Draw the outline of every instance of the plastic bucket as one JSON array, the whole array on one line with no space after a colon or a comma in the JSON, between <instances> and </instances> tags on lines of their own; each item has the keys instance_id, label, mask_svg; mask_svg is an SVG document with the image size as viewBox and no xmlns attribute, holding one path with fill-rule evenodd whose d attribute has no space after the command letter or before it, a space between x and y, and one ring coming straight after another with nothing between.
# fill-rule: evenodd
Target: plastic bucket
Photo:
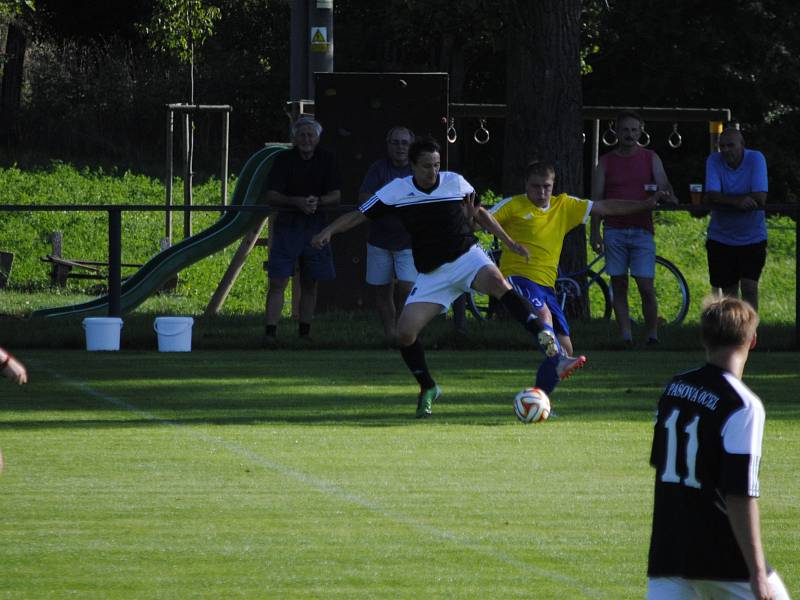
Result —
<instances>
[{"instance_id":1,"label":"plastic bucket","mask_svg":"<svg viewBox=\"0 0 800 600\"><path fill-rule=\"evenodd\" d=\"M82 322L85 333L87 351L118 351L120 347L120 335L123 324L122 319L117 317L96 317L94 318L85 318Z\"/></svg>"},{"instance_id":2,"label":"plastic bucket","mask_svg":"<svg viewBox=\"0 0 800 600\"><path fill-rule=\"evenodd\" d=\"M189 317L157 317L154 322L154 330L158 336L158 348L159 352L190 352L192 335L193 318Z\"/></svg>"}]
</instances>

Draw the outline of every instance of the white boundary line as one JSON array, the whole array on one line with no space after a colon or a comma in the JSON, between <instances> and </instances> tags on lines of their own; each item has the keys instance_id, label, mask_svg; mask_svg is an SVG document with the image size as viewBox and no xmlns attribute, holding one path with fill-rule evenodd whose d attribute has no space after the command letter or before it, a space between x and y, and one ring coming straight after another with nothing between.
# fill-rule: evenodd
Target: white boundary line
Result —
<instances>
[{"instance_id":1,"label":"white boundary line","mask_svg":"<svg viewBox=\"0 0 800 600\"><path fill-rule=\"evenodd\" d=\"M256 465L290 479L308 486L322 493L340 500L366 509L386 519L391 520L440 540L448 542L481 555L511 566L526 573L534 573L538 576L557 582L588 598L608 598L602 591L584 587L581 583L570 577L545 570L536 565L476 543L464 539L456 533L422 523L406 515L385 508L361 496L348 492L339 485L268 459L243 446L221 438L186 429L181 423L160 417L123 400L96 390L84 382L74 380L49 368L41 369L65 384L78 389L91 397L135 414L145 419L184 430L189 436L225 450Z\"/></svg>"}]
</instances>

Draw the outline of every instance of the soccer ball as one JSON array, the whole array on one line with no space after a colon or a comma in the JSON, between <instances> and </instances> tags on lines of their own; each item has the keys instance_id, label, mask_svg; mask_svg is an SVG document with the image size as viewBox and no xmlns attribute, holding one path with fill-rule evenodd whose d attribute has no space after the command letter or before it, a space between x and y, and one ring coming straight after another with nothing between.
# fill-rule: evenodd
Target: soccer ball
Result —
<instances>
[{"instance_id":1,"label":"soccer ball","mask_svg":"<svg viewBox=\"0 0 800 600\"><path fill-rule=\"evenodd\" d=\"M550 415L551 409L550 401L546 393L542 390L535 387L524 389L517 394L514 399L514 410L518 419L524 423L539 423L548 419Z\"/></svg>"}]
</instances>

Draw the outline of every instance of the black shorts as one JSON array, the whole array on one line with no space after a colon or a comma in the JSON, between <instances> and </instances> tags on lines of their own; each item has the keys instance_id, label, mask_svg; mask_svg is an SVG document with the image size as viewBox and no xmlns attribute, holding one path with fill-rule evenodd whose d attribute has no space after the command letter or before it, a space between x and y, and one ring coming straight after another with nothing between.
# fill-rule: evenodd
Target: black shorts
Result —
<instances>
[{"instance_id":1,"label":"black shorts","mask_svg":"<svg viewBox=\"0 0 800 600\"><path fill-rule=\"evenodd\" d=\"M767 241L741 246L732 246L712 240L707 240L706 244L710 283L712 287L727 288L738 284L741 279L746 279L758 281L766 261L766 253Z\"/></svg>"}]
</instances>

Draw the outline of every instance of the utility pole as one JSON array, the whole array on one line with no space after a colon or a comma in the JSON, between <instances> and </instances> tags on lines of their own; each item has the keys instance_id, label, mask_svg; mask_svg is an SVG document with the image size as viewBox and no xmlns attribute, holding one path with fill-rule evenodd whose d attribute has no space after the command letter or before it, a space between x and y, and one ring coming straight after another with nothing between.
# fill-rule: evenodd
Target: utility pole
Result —
<instances>
[{"instance_id":1,"label":"utility pole","mask_svg":"<svg viewBox=\"0 0 800 600\"><path fill-rule=\"evenodd\" d=\"M304 102L313 101L315 92L314 85L314 72L333 72L334 64L333 19L333 0L292 0L291 23L290 78L290 99L292 118L296 119Z\"/></svg>"}]
</instances>

